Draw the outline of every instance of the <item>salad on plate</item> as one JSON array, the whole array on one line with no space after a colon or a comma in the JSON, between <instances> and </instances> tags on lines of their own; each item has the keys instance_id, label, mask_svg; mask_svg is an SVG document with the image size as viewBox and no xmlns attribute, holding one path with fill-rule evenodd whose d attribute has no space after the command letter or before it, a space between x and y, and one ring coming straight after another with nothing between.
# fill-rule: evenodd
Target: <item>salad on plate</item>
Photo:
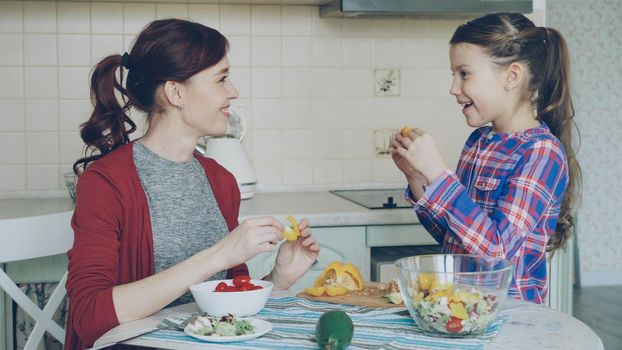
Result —
<instances>
[{"instance_id":1,"label":"salad on plate","mask_svg":"<svg viewBox=\"0 0 622 350\"><path fill-rule=\"evenodd\" d=\"M223 337L240 336L254 333L255 329L253 325L249 320L243 319L238 319L234 314L229 314L218 318L212 318L203 316L199 316L192 322L187 325L187 330L197 335L206 336L219 336Z\"/></svg>"},{"instance_id":2,"label":"salad on plate","mask_svg":"<svg viewBox=\"0 0 622 350\"><path fill-rule=\"evenodd\" d=\"M192 337L203 341L221 343L245 341L260 337L271 331L273 327L271 323L262 319L252 318L238 318L233 314L229 314L219 318L215 318L203 316L198 316L186 325L183 332Z\"/></svg>"}]
</instances>

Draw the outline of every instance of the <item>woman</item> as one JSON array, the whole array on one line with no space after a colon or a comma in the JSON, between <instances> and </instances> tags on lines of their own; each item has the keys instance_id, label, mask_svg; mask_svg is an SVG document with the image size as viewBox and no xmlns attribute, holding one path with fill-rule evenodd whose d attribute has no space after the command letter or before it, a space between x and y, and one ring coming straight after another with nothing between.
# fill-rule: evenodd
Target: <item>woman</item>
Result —
<instances>
[{"instance_id":1,"label":"woman","mask_svg":"<svg viewBox=\"0 0 622 350\"><path fill-rule=\"evenodd\" d=\"M153 21L138 35L130 54L108 56L96 65L91 78L91 92L94 110L89 120L82 125L81 137L93 153L74 164L74 172L84 169L78 184L76 207L72 221L75 237L73 248L68 253L69 260L67 288L70 303L65 349L87 348L105 332L121 323L143 318L173 303L189 302L188 286L211 278L217 279L249 274L244 262L260 253L272 251L282 237L283 225L271 217L249 219L238 225L240 194L234 177L213 160L201 157L193 152L199 136L223 134L226 130L231 100L238 98L238 91L228 79L227 40L217 31L199 24L182 20L170 19ZM300 222L301 236L280 246L273 271L263 278L274 282L274 289L287 289L310 268L320 251L305 219ZM136 127L127 114L132 106L148 114L148 128L144 136L132 143L128 136ZM123 69L128 70L127 83L123 86ZM119 104L117 94L123 98L124 104Z\"/></svg>"}]
</instances>

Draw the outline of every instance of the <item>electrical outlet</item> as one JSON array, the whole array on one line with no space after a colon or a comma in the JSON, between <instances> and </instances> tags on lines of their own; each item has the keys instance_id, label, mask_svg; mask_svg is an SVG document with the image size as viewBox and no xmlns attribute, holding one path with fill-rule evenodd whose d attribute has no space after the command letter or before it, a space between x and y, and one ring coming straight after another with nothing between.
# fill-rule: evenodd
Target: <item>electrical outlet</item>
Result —
<instances>
[{"instance_id":1,"label":"electrical outlet","mask_svg":"<svg viewBox=\"0 0 622 350\"><path fill-rule=\"evenodd\" d=\"M389 148L392 135L398 131L396 130L383 129L379 130L373 130L374 152L374 156L379 158L388 157L390 154L390 150Z\"/></svg>"},{"instance_id":2,"label":"electrical outlet","mask_svg":"<svg viewBox=\"0 0 622 350\"><path fill-rule=\"evenodd\" d=\"M374 69L374 87L375 96L400 96L400 69Z\"/></svg>"}]
</instances>

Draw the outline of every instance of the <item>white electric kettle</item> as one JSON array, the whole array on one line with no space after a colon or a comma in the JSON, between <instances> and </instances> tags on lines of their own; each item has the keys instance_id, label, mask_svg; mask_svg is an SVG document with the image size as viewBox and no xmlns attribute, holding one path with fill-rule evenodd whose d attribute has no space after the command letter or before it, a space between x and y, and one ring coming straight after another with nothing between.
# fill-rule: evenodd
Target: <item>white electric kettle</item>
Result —
<instances>
[{"instance_id":1,"label":"white electric kettle","mask_svg":"<svg viewBox=\"0 0 622 350\"><path fill-rule=\"evenodd\" d=\"M203 137L204 144L200 143L195 147L203 156L212 158L234 175L238 184L242 199L247 199L253 197L257 181L253 169L241 143L245 135L244 121L241 110L237 109L231 109L231 115L228 121L228 129L226 135L216 136L209 136Z\"/></svg>"}]
</instances>

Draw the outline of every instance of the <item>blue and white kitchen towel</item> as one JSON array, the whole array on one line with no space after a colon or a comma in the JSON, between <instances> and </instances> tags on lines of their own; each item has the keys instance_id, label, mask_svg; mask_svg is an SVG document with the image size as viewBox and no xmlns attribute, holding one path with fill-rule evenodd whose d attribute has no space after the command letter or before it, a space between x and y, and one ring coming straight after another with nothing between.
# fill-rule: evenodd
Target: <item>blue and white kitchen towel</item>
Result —
<instances>
[{"instance_id":1,"label":"blue and white kitchen towel","mask_svg":"<svg viewBox=\"0 0 622 350\"><path fill-rule=\"evenodd\" d=\"M480 350L497 334L503 322L510 320L510 315L501 311L494 322L487 328L484 335L476 338L444 338L427 336L418 331L412 317L394 313L400 309L391 308L383 309L319 302L301 298L289 297L282 298L270 298L262 311L253 317L265 320L273 324L273 330L259 338L242 342L224 343L217 344L219 348L272 349L319 349L315 339L315 327L319 318L324 312L337 309L346 312L351 318L354 324L354 336L351 344L347 349L385 349L390 350L413 349L467 349ZM205 343L178 331L160 330L140 337L144 339L159 340L188 343Z\"/></svg>"}]
</instances>

